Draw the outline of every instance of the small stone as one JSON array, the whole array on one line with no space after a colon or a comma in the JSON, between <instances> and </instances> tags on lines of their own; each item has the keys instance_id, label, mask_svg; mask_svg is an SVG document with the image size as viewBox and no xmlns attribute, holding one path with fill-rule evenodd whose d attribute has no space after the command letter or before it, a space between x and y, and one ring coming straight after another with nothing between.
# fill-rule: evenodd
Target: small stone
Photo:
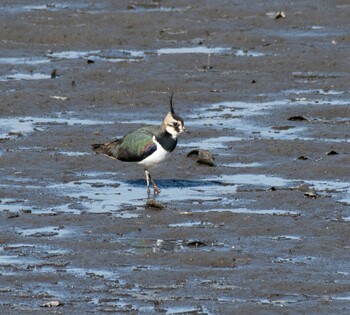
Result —
<instances>
[{"instance_id":1,"label":"small stone","mask_svg":"<svg viewBox=\"0 0 350 315\"><path fill-rule=\"evenodd\" d=\"M303 192L307 192L311 191L310 187L304 184L300 184L300 185L295 186L290 189Z\"/></svg>"},{"instance_id":2,"label":"small stone","mask_svg":"<svg viewBox=\"0 0 350 315\"><path fill-rule=\"evenodd\" d=\"M298 160L308 160L309 158L305 156L300 156L299 155Z\"/></svg>"},{"instance_id":3,"label":"small stone","mask_svg":"<svg viewBox=\"0 0 350 315\"><path fill-rule=\"evenodd\" d=\"M327 151L326 155L335 155L339 154L339 153L333 150L328 152Z\"/></svg>"},{"instance_id":4,"label":"small stone","mask_svg":"<svg viewBox=\"0 0 350 315\"><path fill-rule=\"evenodd\" d=\"M280 11L276 13L275 18L276 19L277 19L284 18L282 19L286 18L286 15L284 11Z\"/></svg>"},{"instance_id":5,"label":"small stone","mask_svg":"<svg viewBox=\"0 0 350 315\"><path fill-rule=\"evenodd\" d=\"M316 199L318 196L318 194L313 190L309 191L308 191L304 193L304 196L309 198Z\"/></svg>"},{"instance_id":6,"label":"small stone","mask_svg":"<svg viewBox=\"0 0 350 315\"><path fill-rule=\"evenodd\" d=\"M23 137L23 133L19 131L11 131L6 135L11 136L15 136L19 138L19 137Z\"/></svg>"},{"instance_id":7,"label":"small stone","mask_svg":"<svg viewBox=\"0 0 350 315\"><path fill-rule=\"evenodd\" d=\"M53 78L53 79L57 77L57 69L53 69L51 73L51 78Z\"/></svg>"},{"instance_id":8,"label":"small stone","mask_svg":"<svg viewBox=\"0 0 350 315\"><path fill-rule=\"evenodd\" d=\"M19 214L17 212L13 212L9 211L7 215L8 220L9 219L19 217Z\"/></svg>"},{"instance_id":9,"label":"small stone","mask_svg":"<svg viewBox=\"0 0 350 315\"><path fill-rule=\"evenodd\" d=\"M296 116L292 116L288 118L288 120L293 121L307 121L307 119L302 116L298 115Z\"/></svg>"},{"instance_id":10,"label":"small stone","mask_svg":"<svg viewBox=\"0 0 350 315\"><path fill-rule=\"evenodd\" d=\"M211 166L211 167L215 166L214 161L215 159L212 153L208 150L196 149L198 150L193 150L188 153L187 156L188 157L195 155L197 155L198 156L197 163L204 165Z\"/></svg>"},{"instance_id":11,"label":"small stone","mask_svg":"<svg viewBox=\"0 0 350 315\"><path fill-rule=\"evenodd\" d=\"M190 247L202 247L207 246L207 244L201 241L195 240L191 241L184 242L186 243L183 245Z\"/></svg>"},{"instance_id":12,"label":"small stone","mask_svg":"<svg viewBox=\"0 0 350 315\"><path fill-rule=\"evenodd\" d=\"M165 208L165 206L161 203L154 199L148 199L145 206L147 208L157 210L155 209L161 210Z\"/></svg>"}]
</instances>

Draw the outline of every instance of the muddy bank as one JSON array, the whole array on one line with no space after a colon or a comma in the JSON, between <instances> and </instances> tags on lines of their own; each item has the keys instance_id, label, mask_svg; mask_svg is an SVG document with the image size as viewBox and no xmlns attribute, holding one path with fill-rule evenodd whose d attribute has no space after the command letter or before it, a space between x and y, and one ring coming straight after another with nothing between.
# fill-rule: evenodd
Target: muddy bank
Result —
<instances>
[{"instance_id":1,"label":"muddy bank","mask_svg":"<svg viewBox=\"0 0 350 315\"><path fill-rule=\"evenodd\" d=\"M14 6L10 1L1 3L0 24L0 87L2 98L0 109L0 275L0 312L8 314L49 313L73 314L94 313L167 314L296 313L347 314L350 295L349 245L350 195L349 172L349 38L347 26L350 6L341 1L304 1L300 3L258 4L252 1L240 2L165 1L157 2L104 1L97 4L81 1L74 5L23 0ZM183 117L191 134L183 136L169 163L154 170L152 174L162 191L156 199L164 209L146 207L147 195L142 169L93 155L89 144L119 137L143 124L159 124L166 113L169 96L173 90L175 110ZM215 167L199 164L195 157L186 157L191 150L209 149L215 156ZM286 18L274 19L278 11L285 11Z\"/></svg>"}]
</instances>

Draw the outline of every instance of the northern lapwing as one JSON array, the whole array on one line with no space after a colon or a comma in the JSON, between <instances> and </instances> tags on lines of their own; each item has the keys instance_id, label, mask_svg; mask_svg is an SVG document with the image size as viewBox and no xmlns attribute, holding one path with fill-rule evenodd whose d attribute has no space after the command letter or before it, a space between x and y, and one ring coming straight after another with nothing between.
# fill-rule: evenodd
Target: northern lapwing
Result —
<instances>
[{"instance_id":1,"label":"northern lapwing","mask_svg":"<svg viewBox=\"0 0 350 315\"><path fill-rule=\"evenodd\" d=\"M177 139L178 135L185 131L184 120L174 112L173 103L173 94L170 95L170 110L165 117L160 126L148 125L141 127L129 133L122 138L102 144L93 144L92 148L94 152L105 155L111 158L126 162L133 162L143 166L146 178L147 188L148 195L150 192L150 182L153 184L154 194L159 194L160 190L155 183L150 174L149 169L165 161L169 155L175 148L177 144Z\"/></svg>"}]
</instances>

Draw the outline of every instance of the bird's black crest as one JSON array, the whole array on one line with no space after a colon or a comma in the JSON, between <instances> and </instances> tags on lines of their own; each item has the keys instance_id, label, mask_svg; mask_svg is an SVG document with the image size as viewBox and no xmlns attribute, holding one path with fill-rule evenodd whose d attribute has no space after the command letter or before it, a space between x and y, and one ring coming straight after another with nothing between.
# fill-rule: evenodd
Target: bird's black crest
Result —
<instances>
[{"instance_id":1,"label":"bird's black crest","mask_svg":"<svg viewBox=\"0 0 350 315\"><path fill-rule=\"evenodd\" d=\"M174 92L173 91L170 97L170 112L173 118L177 120L182 122L183 126L184 124L183 119L175 113L173 106L173 96Z\"/></svg>"},{"instance_id":2,"label":"bird's black crest","mask_svg":"<svg viewBox=\"0 0 350 315\"><path fill-rule=\"evenodd\" d=\"M173 96L174 92L172 92L170 98L170 111L172 115L175 114L173 107Z\"/></svg>"}]
</instances>

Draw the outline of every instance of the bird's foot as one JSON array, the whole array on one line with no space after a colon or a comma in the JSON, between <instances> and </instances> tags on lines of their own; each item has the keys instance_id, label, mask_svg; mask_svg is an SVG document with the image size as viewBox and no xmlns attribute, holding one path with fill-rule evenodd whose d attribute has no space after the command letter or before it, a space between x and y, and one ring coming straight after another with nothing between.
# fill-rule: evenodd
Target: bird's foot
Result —
<instances>
[{"instance_id":1,"label":"bird's foot","mask_svg":"<svg viewBox=\"0 0 350 315\"><path fill-rule=\"evenodd\" d=\"M153 186L154 190L154 194L156 195L161 193L159 192L161 192L159 188L154 184Z\"/></svg>"}]
</instances>

